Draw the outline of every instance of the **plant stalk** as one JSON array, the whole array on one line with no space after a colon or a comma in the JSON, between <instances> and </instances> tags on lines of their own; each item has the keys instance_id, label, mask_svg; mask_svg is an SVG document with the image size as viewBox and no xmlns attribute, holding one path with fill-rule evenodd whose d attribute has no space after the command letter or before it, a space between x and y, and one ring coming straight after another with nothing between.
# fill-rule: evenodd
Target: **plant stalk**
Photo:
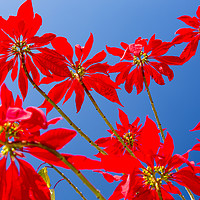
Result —
<instances>
[{"instance_id":1,"label":"plant stalk","mask_svg":"<svg viewBox=\"0 0 200 200\"><path fill-rule=\"evenodd\" d=\"M54 103L42 89L38 86L37 85L33 80L29 74L26 67L25 62L24 54L22 52L21 55L22 66L27 77L30 82L43 97L50 103L70 125L71 126L85 139L101 153L104 155L106 155L108 154L104 151L95 143L84 133L83 132L80 128L75 125L67 115L63 112L61 108Z\"/></svg>"},{"instance_id":2,"label":"plant stalk","mask_svg":"<svg viewBox=\"0 0 200 200\"><path fill-rule=\"evenodd\" d=\"M84 196L80 190L79 192L79 190L66 176L54 166L53 165L48 163L52 169L54 169L59 175L60 173L60 177L61 175L65 181L66 180L72 187L81 197L83 200L87 200Z\"/></svg>"},{"instance_id":3,"label":"plant stalk","mask_svg":"<svg viewBox=\"0 0 200 200\"><path fill-rule=\"evenodd\" d=\"M15 147L13 148L20 149L23 147L38 147L42 149L46 150L54 155L74 172L81 180L95 195L97 199L102 200L106 200L102 195L99 190L98 190L88 181L84 175L69 162L68 162L66 158L59 153L59 152L44 145L39 143L29 142L9 142L11 143L7 143L6 146L10 146L10 148ZM4 145L5 144L1 141L0 140L0 144Z\"/></svg>"},{"instance_id":4,"label":"plant stalk","mask_svg":"<svg viewBox=\"0 0 200 200\"><path fill-rule=\"evenodd\" d=\"M111 124L105 116L99 107L89 91L83 82L81 78L79 80L80 83L83 87L90 100L94 106L97 111L103 119L105 122L115 135L119 141L123 146L130 154L132 156L135 158L136 158L132 151L129 148L122 139L119 135L115 130Z\"/></svg>"}]
</instances>

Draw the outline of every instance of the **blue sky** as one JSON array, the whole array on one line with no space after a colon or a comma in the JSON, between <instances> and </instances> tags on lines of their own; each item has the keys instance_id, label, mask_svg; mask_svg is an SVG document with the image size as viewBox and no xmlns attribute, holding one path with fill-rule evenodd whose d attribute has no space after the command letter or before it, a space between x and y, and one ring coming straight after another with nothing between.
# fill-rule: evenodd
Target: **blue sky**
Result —
<instances>
[{"instance_id":1,"label":"blue sky","mask_svg":"<svg viewBox=\"0 0 200 200\"><path fill-rule=\"evenodd\" d=\"M56 35L66 37L72 46L77 44L84 45L90 34L91 31L94 36L94 44L90 56L91 57L96 53L104 49L105 51L105 45L111 46L120 47L120 42L132 43L140 36L148 39L155 33L157 38L167 41L171 41L176 30L187 26L176 18L183 15L195 16L196 11L199 4L199 0L170 0L166 1L158 0L142 0L138 1L134 0L100 0L72 0L74 1L62 0L55 1L51 0L32 0L34 11L42 16L43 24L37 35L41 35L47 32L55 33ZM200 73L199 58L199 47L195 56L187 63L182 66L172 66L175 75L174 79L170 82L165 78L166 85L162 86L157 85L154 81L151 81L150 88L162 125L172 135L175 145L175 153L179 154L183 154L195 144L200 132L189 132L200 120L200 110L199 77ZM100 137L110 136L106 131L108 128L104 122L98 115L87 97L86 97L81 110L77 115L75 107L74 95L70 100L64 104L63 108L73 121L90 137L94 140ZM130 122L134 121L139 116L143 124L147 115L155 121L150 105L146 91L136 96L136 89L129 95L124 89L122 84L122 90L117 91L124 108L120 107L129 117ZM61 152L85 155L91 158L97 152L94 148L89 146L78 134ZM119 122L118 113L119 105L109 102L108 100L93 92L94 97L111 123ZM90 172L84 172L85 176L99 189L106 198L110 196L118 183L109 184L103 179L101 175ZM11 15L16 15L18 7L25 1L17 0L0 0L0 15L5 18ZM72 199L75 200L81 199L75 192L66 182L62 181L56 188L56 200ZM24 103L24 108L30 106L38 106L43 102L43 98L30 86L28 96ZM64 170L64 174L72 180L88 199L95 199L95 197L78 179L72 172ZM12 83L8 77L6 83L8 87L15 95L19 94L16 82ZM53 186L60 178L50 169L49 173ZM114 64L120 60L108 54L107 59L108 64ZM64 120L49 128L62 127L71 128ZM179 55L184 46L182 45L170 50L175 55ZM199 162L199 152L195 152L191 154L190 159ZM55 110L48 114L48 120L59 115ZM35 159L28 157L36 168L40 163ZM47 93L53 85L43 86ZM183 192L187 199L189 198L183 188Z\"/></svg>"}]
</instances>

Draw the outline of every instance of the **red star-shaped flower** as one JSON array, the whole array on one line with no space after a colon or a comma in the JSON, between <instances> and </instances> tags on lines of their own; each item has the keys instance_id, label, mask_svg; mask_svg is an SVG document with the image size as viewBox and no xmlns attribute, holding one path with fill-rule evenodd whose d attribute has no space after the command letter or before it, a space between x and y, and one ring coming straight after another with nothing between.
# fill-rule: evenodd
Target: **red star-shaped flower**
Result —
<instances>
[{"instance_id":1,"label":"red star-shaped flower","mask_svg":"<svg viewBox=\"0 0 200 200\"><path fill-rule=\"evenodd\" d=\"M198 175L200 169L198 166L194 166L194 163L188 161L188 153L182 155L172 155L174 150L174 146L172 137L168 134L167 135L163 145L159 140L159 135L155 133L154 137L143 137L141 140L140 150L133 152L137 158L133 158L127 154L121 155L111 155L101 156L101 160L103 168L107 171L119 173L123 173L124 175L120 177L109 174L104 172L99 172L104 175L104 178L110 182L115 180L117 181L121 180L120 184L117 187L114 192L108 200L114 200L123 198L128 200L137 199L137 200L144 199L150 200L153 199L158 200L160 199L158 193L159 192L163 199L174 199L171 194L181 194L177 186L173 185L173 181L190 189L194 193L200 196L200 179ZM189 166L183 167L178 171L174 170L179 167L185 163ZM150 133L152 131L149 129Z\"/></svg>"},{"instance_id":2,"label":"red star-shaped flower","mask_svg":"<svg viewBox=\"0 0 200 200\"><path fill-rule=\"evenodd\" d=\"M105 50L98 53L90 59L86 60L91 50L93 43L93 36L91 33L90 36L86 43L84 47L77 45L75 47L75 53L78 60L75 63L73 60L73 53L74 55L73 49L65 37L56 37L51 43L55 50L63 56L62 62L66 65L63 69L68 70L68 66L71 70L71 73L66 75L61 73L59 76L45 77L41 83L45 83L47 84L54 81L63 81L52 88L48 94L49 97L56 103L60 102L65 95L64 104L70 97L74 91L76 95L76 104L77 112L79 112L84 100L84 89L80 82L81 80L89 91L93 89L101 95L113 102L115 102L121 105L117 95L116 89L120 89L119 88L116 83L111 80L107 73L107 69L108 67L107 63L99 63L105 59L106 55ZM49 102L45 100L41 107L47 108L48 113L53 107Z\"/></svg>"},{"instance_id":3,"label":"red star-shaped flower","mask_svg":"<svg viewBox=\"0 0 200 200\"><path fill-rule=\"evenodd\" d=\"M169 49L173 45L169 42L163 42L159 39L155 39L155 34L150 39L147 44L147 39L143 39L140 37L136 40L134 44L129 45L123 42L122 41L121 45L124 50L118 48L112 47L107 47L107 51L111 54L115 56L119 56L121 60L126 60L129 62L120 62L112 66L108 69L109 73L119 72L116 78L116 83L121 84L125 82L125 88L128 93L131 93L133 89L133 86L135 86L137 90L138 95L143 89L143 84L144 80L143 73L149 86L151 77L157 84L164 85L164 81L162 75L167 76L170 81L174 78L173 72L168 65L177 65L181 64L181 58L174 56L163 56ZM150 61L151 58L157 61ZM135 67L131 72L133 66Z\"/></svg>"},{"instance_id":4,"label":"red star-shaped flower","mask_svg":"<svg viewBox=\"0 0 200 200\"><path fill-rule=\"evenodd\" d=\"M18 68L20 65L19 72L18 83L23 99L26 97L28 89L28 81L24 72L22 64L22 60L24 62L29 73L30 71L34 80L37 85L40 80L40 76L38 72L37 68L45 75L49 76L51 75L49 71L54 71L53 66L55 69L55 56L51 56L52 52L47 48L42 46L49 44L52 39L56 37L56 35L51 33L47 33L40 37L35 36L37 32L42 24L42 20L39 14L34 14L31 0L26 0L20 7L17 12L17 16L11 16L6 20L0 17L0 67L1 72L0 77L0 84L2 84L6 77L9 71L12 70L11 77L14 82L18 74ZM47 56L45 58L43 53L36 53L40 51L41 52L46 52ZM59 68L59 62L56 63L57 68ZM44 61L43 62L38 63L38 61ZM48 66L46 63L48 59Z\"/></svg>"},{"instance_id":5,"label":"red star-shaped flower","mask_svg":"<svg viewBox=\"0 0 200 200\"><path fill-rule=\"evenodd\" d=\"M183 63L187 62L191 57L195 55L199 40L200 40L200 6L199 6L196 12L197 17L194 16L192 17L185 15L177 18L182 21L186 24L192 27L193 28L181 28L175 32L178 34L172 41L173 44L179 44L183 42L188 42L187 46L186 47L181 54L180 57L181 58Z\"/></svg>"}]
</instances>

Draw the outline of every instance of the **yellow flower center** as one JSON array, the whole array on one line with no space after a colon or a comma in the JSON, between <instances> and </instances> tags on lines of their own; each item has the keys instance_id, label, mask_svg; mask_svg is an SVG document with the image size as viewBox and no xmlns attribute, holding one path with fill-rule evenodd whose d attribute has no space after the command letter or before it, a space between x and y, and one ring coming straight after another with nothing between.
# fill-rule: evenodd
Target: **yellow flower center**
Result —
<instances>
[{"instance_id":1,"label":"yellow flower center","mask_svg":"<svg viewBox=\"0 0 200 200\"><path fill-rule=\"evenodd\" d=\"M125 143L129 146L133 147L135 140L136 136L137 135L131 132L127 132L129 133L126 133L123 137Z\"/></svg>"},{"instance_id":2,"label":"yellow flower center","mask_svg":"<svg viewBox=\"0 0 200 200\"><path fill-rule=\"evenodd\" d=\"M139 57L138 56L134 56L133 59L133 64L135 64L137 66L141 66L147 63L148 63L148 55L142 51L141 50Z\"/></svg>"},{"instance_id":3,"label":"yellow flower center","mask_svg":"<svg viewBox=\"0 0 200 200\"><path fill-rule=\"evenodd\" d=\"M13 54L18 55L21 53L26 53L31 52L30 49L30 45L28 44L24 41L16 41L14 45L12 46L11 51Z\"/></svg>"},{"instance_id":4,"label":"yellow flower center","mask_svg":"<svg viewBox=\"0 0 200 200\"><path fill-rule=\"evenodd\" d=\"M143 171L143 177L145 184L150 186L151 189L158 189L159 186L159 189L162 184L162 181L167 182L168 182L170 177L171 177L171 175L169 171L167 172L165 172L165 167L163 166L154 166L154 169L152 169L149 165L145 170L145 168L141 171Z\"/></svg>"}]
</instances>

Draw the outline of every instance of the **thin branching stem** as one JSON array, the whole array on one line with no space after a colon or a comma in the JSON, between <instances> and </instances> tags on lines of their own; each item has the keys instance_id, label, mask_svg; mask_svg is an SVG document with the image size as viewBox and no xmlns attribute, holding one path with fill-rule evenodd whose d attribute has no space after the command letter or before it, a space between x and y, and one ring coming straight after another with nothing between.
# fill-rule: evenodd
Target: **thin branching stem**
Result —
<instances>
[{"instance_id":1,"label":"thin branching stem","mask_svg":"<svg viewBox=\"0 0 200 200\"><path fill-rule=\"evenodd\" d=\"M99 107L89 91L83 82L81 78L79 80L80 83L83 87L90 100L93 104L95 108L100 115L111 130L117 138L119 141L123 146L130 154L131 156L135 157L135 155L133 153L125 143L119 135L115 130L111 124L105 116Z\"/></svg>"},{"instance_id":2,"label":"thin branching stem","mask_svg":"<svg viewBox=\"0 0 200 200\"><path fill-rule=\"evenodd\" d=\"M143 77L143 78L145 85L148 95L152 109L158 125L161 135L161 136L164 142L165 138L164 133L162 128L161 123L158 116L153 100L153 99L150 92L146 79L144 72L143 65L141 58L142 57L139 57L141 65L141 69Z\"/></svg>"},{"instance_id":3,"label":"thin branching stem","mask_svg":"<svg viewBox=\"0 0 200 200\"><path fill-rule=\"evenodd\" d=\"M108 154L104 151L94 142L84 133L83 132L79 127L74 124L71 120L62 110L58 105L54 103L44 91L35 83L29 74L26 67L25 62L24 54L22 52L21 56L22 66L27 77L30 82L43 97L57 110L60 114L70 125L71 126L85 139L101 153L105 155Z\"/></svg>"},{"instance_id":4,"label":"thin branching stem","mask_svg":"<svg viewBox=\"0 0 200 200\"><path fill-rule=\"evenodd\" d=\"M38 147L42 149L46 150L57 157L59 161L60 160L61 161L72 170L85 185L94 193L97 199L102 200L106 200L100 192L100 191L95 188L80 171L81 170L76 169L74 165L72 164L63 156L57 151L44 145L40 143L30 142L23 141L25 142L21 142L16 141L18 142L12 142L6 143L6 147L7 146L11 148L20 149L24 147ZM0 144L4 145L5 144L1 141L0 140Z\"/></svg>"},{"instance_id":5,"label":"thin branching stem","mask_svg":"<svg viewBox=\"0 0 200 200\"><path fill-rule=\"evenodd\" d=\"M70 187L71 185L73 189L80 195L83 200L87 200L85 196L84 198L84 196L80 190L65 176L60 170L51 164L49 164L53 170L54 169L59 175L60 173L60 177L61 175L65 181L66 180L70 185Z\"/></svg>"},{"instance_id":6,"label":"thin branching stem","mask_svg":"<svg viewBox=\"0 0 200 200\"><path fill-rule=\"evenodd\" d=\"M163 142L165 141L165 137L164 134L159 118L154 104L153 99L150 92L145 76L144 72L143 65L141 57L139 57L141 65L141 67L143 78L145 85L148 95L152 109L158 125L161 135L161 136L163 140ZM193 197L193 195L189 189L185 187L185 188L188 192L189 196L191 193ZM185 200L185 198L182 194L178 195L184 200ZM191 200L196 200L192 198L191 197L190 195Z\"/></svg>"},{"instance_id":7,"label":"thin branching stem","mask_svg":"<svg viewBox=\"0 0 200 200\"><path fill-rule=\"evenodd\" d=\"M191 200L195 200L194 196L190 189L189 189L185 187L185 188L189 195Z\"/></svg>"}]
</instances>

